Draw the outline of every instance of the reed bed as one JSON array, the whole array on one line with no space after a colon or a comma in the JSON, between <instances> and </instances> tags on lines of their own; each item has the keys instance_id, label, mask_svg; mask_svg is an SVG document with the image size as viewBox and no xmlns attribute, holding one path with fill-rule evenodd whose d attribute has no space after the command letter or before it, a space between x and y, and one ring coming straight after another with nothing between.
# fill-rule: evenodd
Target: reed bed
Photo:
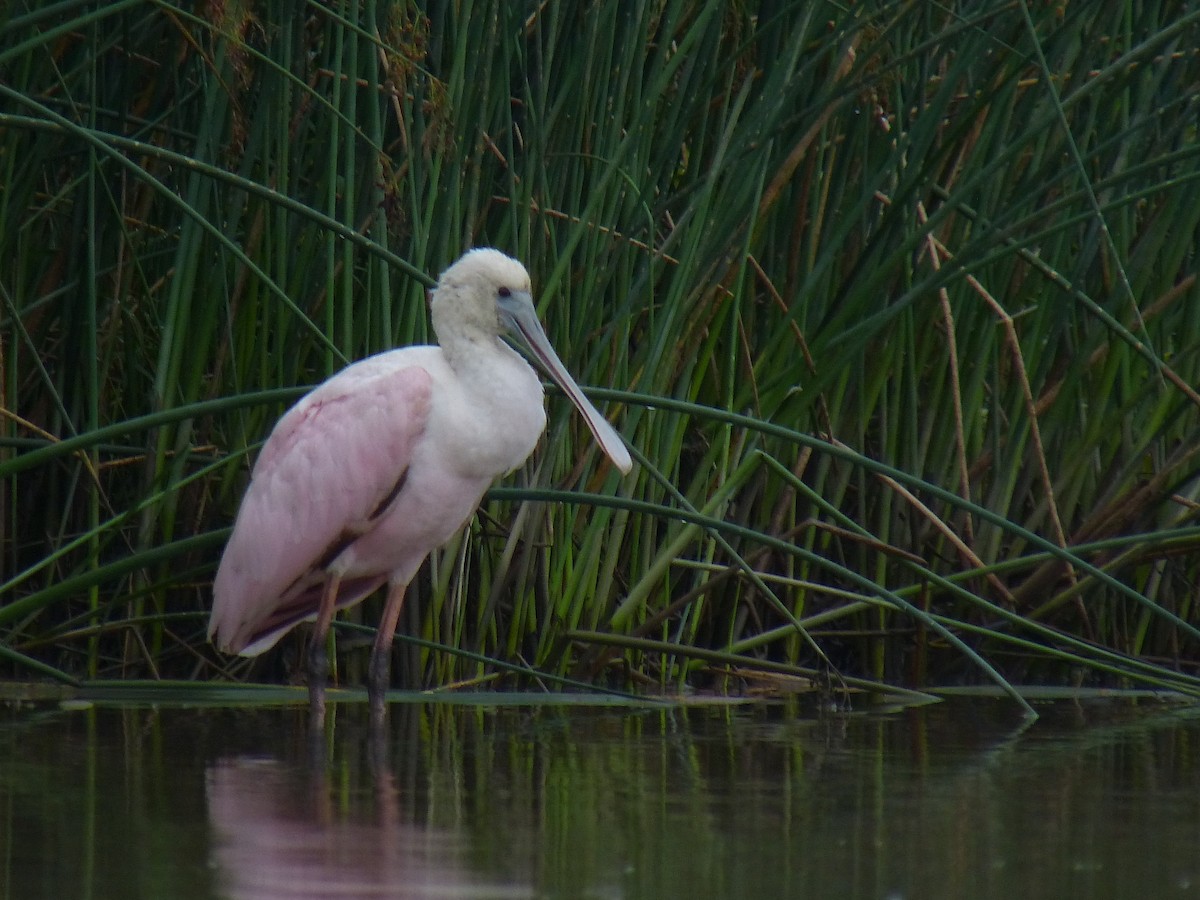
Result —
<instances>
[{"instance_id":1,"label":"reed bed","mask_svg":"<svg viewBox=\"0 0 1200 900\"><path fill-rule=\"evenodd\" d=\"M950 683L1148 685L1199 695L1200 290L1196 283L1200 214L1200 14L1187 3L641 3L211 2L7 3L0 38L0 395L0 653L8 676L278 679L292 674L297 642L252 665L219 657L204 641L211 577L257 446L288 402L351 359L430 337L424 293L438 271L469 245L495 245L521 258L533 274L547 330L563 358L628 439L639 465L626 479L610 468L561 397L550 396L548 433L533 460L495 489L461 539L434 556L412 592L402 630L420 640L400 649L408 684L475 683L517 670L621 686L743 690L764 672L813 684L927 687ZM365 656L351 615L338 653L343 677L356 679Z\"/></svg>"}]
</instances>

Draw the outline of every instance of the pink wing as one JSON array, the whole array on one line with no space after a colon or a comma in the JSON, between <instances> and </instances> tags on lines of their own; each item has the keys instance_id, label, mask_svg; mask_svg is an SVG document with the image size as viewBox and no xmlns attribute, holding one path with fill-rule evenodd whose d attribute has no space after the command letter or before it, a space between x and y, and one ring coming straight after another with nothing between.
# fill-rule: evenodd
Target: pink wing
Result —
<instances>
[{"instance_id":1,"label":"pink wing","mask_svg":"<svg viewBox=\"0 0 1200 900\"><path fill-rule=\"evenodd\" d=\"M262 652L298 621L315 614L324 569L343 546L368 523L402 486L415 445L425 428L431 401L431 377L411 348L381 354L349 366L302 398L275 426L256 463L214 583L214 602L208 635L225 652ZM339 607L355 602L384 582L387 572L343 586Z\"/></svg>"}]
</instances>

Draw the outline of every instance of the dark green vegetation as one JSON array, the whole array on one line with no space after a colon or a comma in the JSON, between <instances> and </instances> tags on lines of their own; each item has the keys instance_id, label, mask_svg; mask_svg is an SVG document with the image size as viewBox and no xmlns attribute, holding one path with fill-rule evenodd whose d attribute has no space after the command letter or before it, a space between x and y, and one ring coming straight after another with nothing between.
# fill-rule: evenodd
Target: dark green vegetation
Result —
<instances>
[{"instance_id":1,"label":"dark green vegetation","mask_svg":"<svg viewBox=\"0 0 1200 900\"><path fill-rule=\"evenodd\" d=\"M204 642L210 579L256 446L288 401L351 358L429 337L424 292L432 275L469 245L493 244L522 258L532 272L551 340L635 448L636 474L619 480L562 398L551 397L548 436L530 464L495 490L463 540L437 555L414 589L401 630L475 656L408 644L407 682L434 684L504 672L488 659L603 683L737 687L748 670L814 671L908 686L985 681L1165 686L1200 695L1198 468L1200 464L1200 234L1200 14L1192 4L972 3L473 3L93 2L5 3L0 45L0 348L2 357L0 639L6 675L208 678L281 676L288 649L253 669L219 658ZM342 674L355 679L363 652L346 640Z\"/></svg>"}]
</instances>

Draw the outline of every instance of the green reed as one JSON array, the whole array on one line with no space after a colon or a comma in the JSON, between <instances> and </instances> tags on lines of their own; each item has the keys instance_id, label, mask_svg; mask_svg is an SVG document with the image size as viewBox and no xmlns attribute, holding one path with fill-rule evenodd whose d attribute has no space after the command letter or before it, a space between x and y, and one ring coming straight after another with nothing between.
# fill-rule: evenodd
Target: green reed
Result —
<instances>
[{"instance_id":1,"label":"green reed","mask_svg":"<svg viewBox=\"0 0 1200 900\"><path fill-rule=\"evenodd\" d=\"M422 684L490 677L489 659L618 683L725 685L729 670L764 666L916 687L956 681L1150 683L1198 693L1197 468L1200 455L1200 308L1196 278L1200 169L1196 122L1200 15L1178 1L1132 5L784 4L394 3L92 3L8 4L0 37L1 428L0 642L8 674L200 678L284 675L295 647L256 667L217 658L202 640L212 572L258 442L297 391L369 352L430 339L424 293L438 271L469 245L495 245L522 258L533 274L547 331L575 376L595 390L642 463L624 480L609 468L562 397L550 396L548 435L533 459L492 494L462 538L435 555L413 591L404 630L444 648L409 650L406 673ZM346 630L348 678L362 663Z\"/></svg>"}]
</instances>

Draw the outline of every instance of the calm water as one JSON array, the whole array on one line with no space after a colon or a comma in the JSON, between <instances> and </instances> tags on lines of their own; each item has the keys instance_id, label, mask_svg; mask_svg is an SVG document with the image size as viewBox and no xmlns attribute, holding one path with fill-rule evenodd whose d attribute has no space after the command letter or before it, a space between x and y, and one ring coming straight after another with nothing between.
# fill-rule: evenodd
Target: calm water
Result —
<instances>
[{"instance_id":1,"label":"calm water","mask_svg":"<svg viewBox=\"0 0 1200 900\"><path fill-rule=\"evenodd\" d=\"M1200 897L1200 716L1159 706L1055 705L1026 729L1010 704L972 699L885 715L858 714L805 720L788 707L657 709L395 705L383 740L370 741L362 706L336 706L325 734L311 741L302 708L6 708L0 727L0 896L12 898L406 897L503 898L835 898Z\"/></svg>"}]
</instances>

